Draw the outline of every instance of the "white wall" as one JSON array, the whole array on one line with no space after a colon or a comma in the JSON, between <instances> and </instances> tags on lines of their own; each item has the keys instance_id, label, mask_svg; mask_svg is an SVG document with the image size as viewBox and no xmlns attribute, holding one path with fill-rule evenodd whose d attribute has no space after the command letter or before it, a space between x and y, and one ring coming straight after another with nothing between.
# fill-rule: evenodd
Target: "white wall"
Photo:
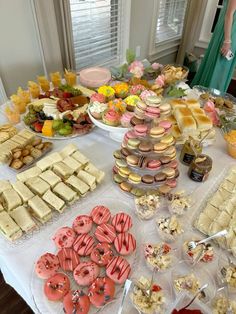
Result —
<instances>
[{"instance_id":1,"label":"white wall","mask_svg":"<svg viewBox=\"0 0 236 314\"><path fill-rule=\"evenodd\" d=\"M30 2L30 0L0 0L0 38L1 42L0 47L0 75L8 95L9 95L15 92L18 86L26 87L27 81L30 80L35 80L37 75L43 74L43 68L39 50Z\"/></svg>"}]
</instances>

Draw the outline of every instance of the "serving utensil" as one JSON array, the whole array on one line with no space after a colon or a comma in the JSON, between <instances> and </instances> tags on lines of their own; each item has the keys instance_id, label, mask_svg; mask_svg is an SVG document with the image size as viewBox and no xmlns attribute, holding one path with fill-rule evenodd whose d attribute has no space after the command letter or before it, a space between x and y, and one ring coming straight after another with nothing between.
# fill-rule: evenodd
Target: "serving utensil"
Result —
<instances>
[{"instance_id":1,"label":"serving utensil","mask_svg":"<svg viewBox=\"0 0 236 314\"><path fill-rule=\"evenodd\" d=\"M213 239L224 236L229 232L225 229L225 230L220 231L202 240L198 241L192 241L188 242L188 249L191 250L195 249L197 246L205 243Z\"/></svg>"},{"instance_id":2,"label":"serving utensil","mask_svg":"<svg viewBox=\"0 0 236 314\"><path fill-rule=\"evenodd\" d=\"M157 269L155 266L152 273L152 276L150 282L149 288L144 291L145 295L150 299L152 295L153 290L152 289L153 284L154 280L154 276L157 270Z\"/></svg>"},{"instance_id":3,"label":"serving utensil","mask_svg":"<svg viewBox=\"0 0 236 314\"><path fill-rule=\"evenodd\" d=\"M189 307L199 295L200 294L202 294L204 289L206 289L208 286L208 284L205 284L200 288L199 289L187 305L182 308L185 309Z\"/></svg>"},{"instance_id":4,"label":"serving utensil","mask_svg":"<svg viewBox=\"0 0 236 314\"><path fill-rule=\"evenodd\" d=\"M128 279L126 279L122 295L122 299L119 307L118 312L117 314L121 314L123 309L125 299L127 295L129 290L132 283L132 281Z\"/></svg>"}]
</instances>

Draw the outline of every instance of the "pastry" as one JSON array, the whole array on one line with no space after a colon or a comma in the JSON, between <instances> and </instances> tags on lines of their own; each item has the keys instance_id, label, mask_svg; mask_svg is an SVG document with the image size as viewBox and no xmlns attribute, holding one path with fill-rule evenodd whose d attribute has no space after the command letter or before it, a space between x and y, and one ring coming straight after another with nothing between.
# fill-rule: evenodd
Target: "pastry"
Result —
<instances>
[{"instance_id":1,"label":"pastry","mask_svg":"<svg viewBox=\"0 0 236 314\"><path fill-rule=\"evenodd\" d=\"M104 179L105 173L101 170L100 170L94 165L90 162L85 166L84 170L88 173L96 178L96 182L98 183L102 183L100 182Z\"/></svg>"},{"instance_id":2,"label":"pastry","mask_svg":"<svg viewBox=\"0 0 236 314\"><path fill-rule=\"evenodd\" d=\"M59 229L58 229L52 239L54 242L57 248L61 249L62 248L71 248L76 238L76 232L71 228L67 227L63 227Z\"/></svg>"},{"instance_id":3,"label":"pastry","mask_svg":"<svg viewBox=\"0 0 236 314\"><path fill-rule=\"evenodd\" d=\"M0 230L1 232L5 237L11 241L15 241L16 240L22 236L22 232L20 228L14 221L7 212L3 211L1 212L0 213Z\"/></svg>"},{"instance_id":4,"label":"pastry","mask_svg":"<svg viewBox=\"0 0 236 314\"><path fill-rule=\"evenodd\" d=\"M123 127L126 128L130 127L130 123L131 119L134 115L134 113L129 112L125 112L121 117L120 122Z\"/></svg>"},{"instance_id":5,"label":"pastry","mask_svg":"<svg viewBox=\"0 0 236 314\"><path fill-rule=\"evenodd\" d=\"M73 175L66 180L66 184L74 190L81 196L84 197L89 190L91 188L84 182L77 177Z\"/></svg>"},{"instance_id":6,"label":"pastry","mask_svg":"<svg viewBox=\"0 0 236 314\"><path fill-rule=\"evenodd\" d=\"M59 262L61 268L65 271L72 271L77 267L80 262L80 259L78 254L71 248L63 248L58 251L57 255Z\"/></svg>"},{"instance_id":7,"label":"pastry","mask_svg":"<svg viewBox=\"0 0 236 314\"><path fill-rule=\"evenodd\" d=\"M114 256L114 254L112 250L111 245L107 243L98 243L93 249L91 253L91 260L95 262L98 266L106 266L109 262Z\"/></svg>"},{"instance_id":8,"label":"pastry","mask_svg":"<svg viewBox=\"0 0 236 314\"><path fill-rule=\"evenodd\" d=\"M52 215L50 208L47 205L38 195L37 195L30 199L28 203L30 212L34 217L42 223L44 224L46 222L51 219Z\"/></svg>"},{"instance_id":9,"label":"pastry","mask_svg":"<svg viewBox=\"0 0 236 314\"><path fill-rule=\"evenodd\" d=\"M92 228L92 224L93 222L91 217L87 215L78 215L73 222L72 228L78 233L76 234L82 234L89 233Z\"/></svg>"},{"instance_id":10,"label":"pastry","mask_svg":"<svg viewBox=\"0 0 236 314\"><path fill-rule=\"evenodd\" d=\"M115 284L110 278L106 277L101 277L103 278L96 278L96 279L89 288L88 293L89 298L91 303L97 308L101 308L102 307L113 300L115 292Z\"/></svg>"},{"instance_id":11,"label":"pastry","mask_svg":"<svg viewBox=\"0 0 236 314\"><path fill-rule=\"evenodd\" d=\"M6 190L11 189L12 187L11 183L7 180L0 180L0 195Z\"/></svg>"},{"instance_id":12,"label":"pastry","mask_svg":"<svg viewBox=\"0 0 236 314\"><path fill-rule=\"evenodd\" d=\"M106 268L106 275L116 283L119 284L123 284L128 277L129 277L131 270L131 268L129 263L127 260L120 256L116 256L109 262Z\"/></svg>"},{"instance_id":13,"label":"pastry","mask_svg":"<svg viewBox=\"0 0 236 314\"><path fill-rule=\"evenodd\" d=\"M81 286L87 286L91 285L94 281L99 275L100 271L99 267L93 262L92 261L88 261L86 262L81 262L75 269L73 273L74 278L77 284Z\"/></svg>"},{"instance_id":14,"label":"pastry","mask_svg":"<svg viewBox=\"0 0 236 314\"><path fill-rule=\"evenodd\" d=\"M53 254L49 253L45 253L40 257L36 263L35 268L35 272L39 278L43 279L47 279L51 277L56 274L56 273L59 269L60 265L59 264L59 260L57 256Z\"/></svg>"},{"instance_id":15,"label":"pastry","mask_svg":"<svg viewBox=\"0 0 236 314\"><path fill-rule=\"evenodd\" d=\"M70 288L70 281L68 277L65 274L61 273L57 273L51 277L49 277L46 281L44 285L44 293L48 299L48 300L53 301L57 301L62 300L65 295L69 292Z\"/></svg>"},{"instance_id":16,"label":"pastry","mask_svg":"<svg viewBox=\"0 0 236 314\"><path fill-rule=\"evenodd\" d=\"M77 151L77 149L78 149L76 145L72 143L69 143L71 144L67 144L60 152L60 156L61 154L62 159L73 154L73 153Z\"/></svg>"},{"instance_id":17,"label":"pastry","mask_svg":"<svg viewBox=\"0 0 236 314\"><path fill-rule=\"evenodd\" d=\"M100 225L104 223L106 223L110 220L111 216L110 209L102 205L98 205L94 207L91 212L90 215L92 219L95 224Z\"/></svg>"},{"instance_id":18,"label":"pastry","mask_svg":"<svg viewBox=\"0 0 236 314\"><path fill-rule=\"evenodd\" d=\"M76 252L81 256L86 256L90 255L92 251L95 244L94 238L90 235L85 233L83 234L79 234L75 240L73 244L73 247Z\"/></svg>"},{"instance_id":19,"label":"pastry","mask_svg":"<svg viewBox=\"0 0 236 314\"><path fill-rule=\"evenodd\" d=\"M29 179L25 181L25 183L27 186L32 192L41 196L47 191L51 188L50 187L48 183L43 180L39 177L32 177L34 178L29 178Z\"/></svg>"},{"instance_id":20,"label":"pastry","mask_svg":"<svg viewBox=\"0 0 236 314\"><path fill-rule=\"evenodd\" d=\"M54 173L54 172L50 170L47 170L43 172L38 176L42 179L49 184L52 189L57 183L61 182L61 178Z\"/></svg>"},{"instance_id":21,"label":"pastry","mask_svg":"<svg viewBox=\"0 0 236 314\"><path fill-rule=\"evenodd\" d=\"M62 213L65 207L65 202L60 198L56 195L49 189L43 194L42 199L47 203L50 208L55 210L59 212L60 213Z\"/></svg>"},{"instance_id":22,"label":"pastry","mask_svg":"<svg viewBox=\"0 0 236 314\"><path fill-rule=\"evenodd\" d=\"M156 138L158 139L164 136L165 132L165 131L164 127L158 126L154 127L152 127L149 132L149 134L151 137L156 139Z\"/></svg>"},{"instance_id":23,"label":"pastry","mask_svg":"<svg viewBox=\"0 0 236 314\"><path fill-rule=\"evenodd\" d=\"M21 205L22 203L22 201L18 193L12 188L4 191L3 190L2 197L2 203L4 208L9 212L15 208Z\"/></svg>"},{"instance_id":24,"label":"pastry","mask_svg":"<svg viewBox=\"0 0 236 314\"><path fill-rule=\"evenodd\" d=\"M97 226L97 227L94 233L95 236L99 242L112 243L113 243L116 236L116 232L114 227L111 225L107 223L103 223L103 224Z\"/></svg>"},{"instance_id":25,"label":"pastry","mask_svg":"<svg viewBox=\"0 0 236 314\"><path fill-rule=\"evenodd\" d=\"M79 151L77 149L72 155L72 157L82 164L84 167L89 161L89 159Z\"/></svg>"},{"instance_id":26,"label":"pastry","mask_svg":"<svg viewBox=\"0 0 236 314\"><path fill-rule=\"evenodd\" d=\"M121 116L120 113L119 113L113 109L109 109L105 111L104 111L102 115L102 119L105 125L106 123L107 125L115 127L119 125L120 123Z\"/></svg>"},{"instance_id":27,"label":"pastry","mask_svg":"<svg viewBox=\"0 0 236 314\"><path fill-rule=\"evenodd\" d=\"M72 189L62 182L59 182L53 189L53 191L58 197L62 199L67 203L71 204L75 202L78 198L78 196L76 192L72 190Z\"/></svg>"},{"instance_id":28,"label":"pastry","mask_svg":"<svg viewBox=\"0 0 236 314\"><path fill-rule=\"evenodd\" d=\"M21 229L25 232L30 232L35 229L37 227L35 223L27 210L24 206L19 206L11 211L10 214L10 215Z\"/></svg>"},{"instance_id":29,"label":"pastry","mask_svg":"<svg viewBox=\"0 0 236 314\"><path fill-rule=\"evenodd\" d=\"M24 203L27 203L29 199L31 199L34 195L24 183L20 181L16 181L16 182L12 184L13 189L19 194L21 198Z\"/></svg>"},{"instance_id":30,"label":"pastry","mask_svg":"<svg viewBox=\"0 0 236 314\"><path fill-rule=\"evenodd\" d=\"M89 111L94 118L96 119L100 119L102 118L102 114L103 114L106 109L107 111L107 104L98 102L99 101L95 101L91 103L90 103L89 107Z\"/></svg>"},{"instance_id":31,"label":"pastry","mask_svg":"<svg viewBox=\"0 0 236 314\"><path fill-rule=\"evenodd\" d=\"M130 233L119 233L116 237L114 241L114 245L117 252L121 255L129 255L133 253L135 251L136 247L136 241L134 236Z\"/></svg>"},{"instance_id":32,"label":"pastry","mask_svg":"<svg viewBox=\"0 0 236 314\"><path fill-rule=\"evenodd\" d=\"M67 165L69 165L69 167L74 171L72 172L76 172L80 170L81 168L82 170L82 164L72 157L70 156L68 156L64 158L62 162Z\"/></svg>"},{"instance_id":33,"label":"pastry","mask_svg":"<svg viewBox=\"0 0 236 314\"><path fill-rule=\"evenodd\" d=\"M132 219L128 214L121 212L113 216L112 221L113 222L111 222L117 232L126 232L132 227L133 223L132 224Z\"/></svg>"}]
</instances>

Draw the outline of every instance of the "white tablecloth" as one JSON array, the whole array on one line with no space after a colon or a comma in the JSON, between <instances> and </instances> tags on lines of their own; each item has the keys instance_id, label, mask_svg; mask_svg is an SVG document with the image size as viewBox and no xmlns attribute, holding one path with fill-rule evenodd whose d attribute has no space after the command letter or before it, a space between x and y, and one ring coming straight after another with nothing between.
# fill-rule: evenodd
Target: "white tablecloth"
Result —
<instances>
[{"instance_id":1,"label":"white tablecloth","mask_svg":"<svg viewBox=\"0 0 236 314\"><path fill-rule=\"evenodd\" d=\"M34 264L38 257L45 252L45 246L49 249L51 244L48 246L46 241L50 239L56 229L66 224L64 220L71 221L76 215L76 211L72 211L69 215L61 217L26 241L26 244L19 245L19 248L11 245L4 247L5 240L0 237L0 267L6 281L9 284L20 294L34 311L37 312L32 298L31 285L31 281ZM77 205L78 213L84 211L83 204L87 202L92 201L99 203L99 198L102 196L114 197L114 203L117 198L126 202L128 206L133 206L133 199L120 192L118 188L112 183L111 176L114 160L112 154L114 150L119 148L120 144L111 140L106 132L96 128L89 134L85 136L75 138L71 141L77 144L80 150L88 156L97 167L105 171L107 177L102 185L96 190L88 195L82 202L78 201ZM213 158L213 169L208 180L204 183L196 183L190 180L187 176L187 167L180 165L180 176L178 185L178 189L185 189L186 191L193 192L196 203L193 207L192 214L195 208L210 188L225 167L235 161L227 155L224 142L220 133L218 131L215 145L204 149L204 152ZM15 173L4 166L0 166L0 178L15 180ZM54 142L54 147L53 151L59 150L70 141L59 140ZM143 222L139 228L148 230L150 222ZM115 306L118 308L119 301Z\"/></svg>"}]
</instances>

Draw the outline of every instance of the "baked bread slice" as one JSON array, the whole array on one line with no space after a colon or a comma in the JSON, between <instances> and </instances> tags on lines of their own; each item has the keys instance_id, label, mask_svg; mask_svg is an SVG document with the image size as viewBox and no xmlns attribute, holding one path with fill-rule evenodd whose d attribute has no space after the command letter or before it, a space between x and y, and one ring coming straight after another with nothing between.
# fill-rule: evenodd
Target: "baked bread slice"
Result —
<instances>
[{"instance_id":1,"label":"baked bread slice","mask_svg":"<svg viewBox=\"0 0 236 314\"><path fill-rule=\"evenodd\" d=\"M28 202L28 200L32 198L34 195L31 191L24 183L20 181L16 181L16 182L12 184L13 189L19 194L21 198L24 203Z\"/></svg>"},{"instance_id":2,"label":"baked bread slice","mask_svg":"<svg viewBox=\"0 0 236 314\"><path fill-rule=\"evenodd\" d=\"M173 110L175 110L177 108L185 108L186 106L185 102L183 101L185 100L179 99L171 99L169 102Z\"/></svg>"},{"instance_id":3,"label":"baked bread slice","mask_svg":"<svg viewBox=\"0 0 236 314\"><path fill-rule=\"evenodd\" d=\"M43 224L51 219L52 215L51 209L49 207L38 195L36 195L31 199L30 199L28 203L30 212L35 218Z\"/></svg>"},{"instance_id":4,"label":"baked bread slice","mask_svg":"<svg viewBox=\"0 0 236 314\"><path fill-rule=\"evenodd\" d=\"M10 215L21 229L27 233L37 228L36 224L27 210L24 206L19 206L10 212Z\"/></svg>"},{"instance_id":5,"label":"baked bread slice","mask_svg":"<svg viewBox=\"0 0 236 314\"><path fill-rule=\"evenodd\" d=\"M177 121L177 124L179 120L184 117L192 117L192 115L191 111L187 108L178 108L174 110L174 115Z\"/></svg>"},{"instance_id":6,"label":"baked bread slice","mask_svg":"<svg viewBox=\"0 0 236 314\"><path fill-rule=\"evenodd\" d=\"M181 131L183 133L191 135L191 133L193 133L195 132L197 128L196 123L192 116L186 116L188 117L183 117L178 120L177 120L179 128Z\"/></svg>"},{"instance_id":7,"label":"baked bread slice","mask_svg":"<svg viewBox=\"0 0 236 314\"><path fill-rule=\"evenodd\" d=\"M42 172L41 169L36 166L34 167L33 167L22 172L16 175L17 179L22 182L24 182L29 179L35 177L39 176L41 173Z\"/></svg>"},{"instance_id":8,"label":"baked bread slice","mask_svg":"<svg viewBox=\"0 0 236 314\"><path fill-rule=\"evenodd\" d=\"M195 119L197 123L197 127L200 131L204 130L208 130L212 128L213 126L211 119L205 115L195 115L194 118Z\"/></svg>"},{"instance_id":9,"label":"baked bread slice","mask_svg":"<svg viewBox=\"0 0 236 314\"><path fill-rule=\"evenodd\" d=\"M200 108L200 102L199 104L198 100L194 99L189 99L185 100L186 105L189 109L192 108Z\"/></svg>"},{"instance_id":10,"label":"baked bread slice","mask_svg":"<svg viewBox=\"0 0 236 314\"><path fill-rule=\"evenodd\" d=\"M12 241L13 241L21 237L22 236L22 232L20 228L10 216L7 212L3 211L4 212L0 212L0 230L3 235L8 239Z\"/></svg>"},{"instance_id":11,"label":"baked bread slice","mask_svg":"<svg viewBox=\"0 0 236 314\"><path fill-rule=\"evenodd\" d=\"M77 193L64 183L63 182L59 182L53 189L53 192L60 198L64 200L66 203L71 204L75 202L79 197L77 194Z\"/></svg>"},{"instance_id":12,"label":"baked bread slice","mask_svg":"<svg viewBox=\"0 0 236 314\"><path fill-rule=\"evenodd\" d=\"M65 202L50 190L49 190L43 195L42 199L49 205L49 207L59 212L60 213L62 213L65 207Z\"/></svg>"},{"instance_id":13,"label":"baked bread slice","mask_svg":"<svg viewBox=\"0 0 236 314\"><path fill-rule=\"evenodd\" d=\"M47 170L45 171L40 174L40 178L42 179L49 184L51 188L55 186L57 183L61 182L61 178L55 174L52 170Z\"/></svg>"},{"instance_id":14,"label":"baked bread slice","mask_svg":"<svg viewBox=\"0 0 236 314\"><path fill-rule=\"evenodd\" d=\"M90 187L84 182L74 175L72 175L66 180L66 184L69 186L78 193L82 197L84 197L90 189Z\"/></svg>"},{"instance_id":15,"label":"baked bread slice","mask_svg":"<svg viewBox=\"0 0 236 314\"><path fill-rule=\"evenodd\" d=\"M5 190L2 194L2 202L4 209L8 211L8 212L21 205L22 203L22 201L18 193L12 188L11 189Z\"/></svg>"},{"instance_id":16,"label":"baked bread slice","mask_svg":"<svg viewBox=\"0 0 236 314\"><path fill-rule=\"evenodd\" d=\"M50 189L50 187L48 183L43 180L39 177L36 177L28 179L25 183L33 193L37 194L41 196L48 190Z\"/></svg>"}]
</instances>

